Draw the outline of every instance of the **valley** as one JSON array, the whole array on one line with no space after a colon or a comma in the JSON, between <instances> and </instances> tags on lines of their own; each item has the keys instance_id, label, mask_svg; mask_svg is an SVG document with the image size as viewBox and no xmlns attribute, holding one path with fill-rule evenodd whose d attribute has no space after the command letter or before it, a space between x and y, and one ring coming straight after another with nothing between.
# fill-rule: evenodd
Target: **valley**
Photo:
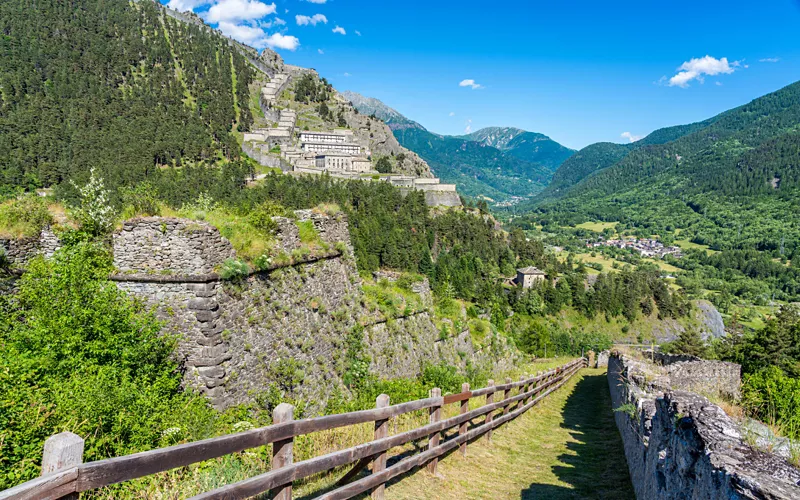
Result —
<instances>
[{"instance_id":1,"label":"valley","mask_svg":"<svg viewBox=\"0 0 800 500\"><path fill-rule=\"evenodd\" d=\"M541 90L550 68L508 66L526 77L523 87L508 73L450 76L453 96L421 121L449 134L437 134L405 114L441 98L434 87L450 66L431 67L394 107L348 88L380 90L373 77L394 88L381 58L358 44L382 43L370 26L333 18L338 2L122 0L64 2L9 0L0 3L0 381L0 499L86 493L93 498L245 498L256 495L347 498L369 494L377 498L645 498L656 489L667 500L671 488L710 499L745 486L749 495L792 499L800 480L800 81L712 117L640 135L626 125L625 143L598 142L574 151L544 134L510 126L448 128L436 116L466 120L466 109L482 116L476 123L554 123L575 118L579 93L586 113L643 114L632 105L587 102L575 79L558 92ZM704 57L653 85L656 92L724 86L710 77L739 76L748 68L744 61ZM588 127L589 118L551 132L568 144ZM670 460L692 461L690 473L663 466L662 450ZM490 103L499 94L511 95L525 89L506 110ZM533 102L551 111L526 122L523 113ZM64 442L73 448L67 464L52 457ZM713 75L691 67L722 63ZM770 470L759 469L743 458L757 456ZM571 113L553 112L555 101Z\"/></svg>"}]
</instances>

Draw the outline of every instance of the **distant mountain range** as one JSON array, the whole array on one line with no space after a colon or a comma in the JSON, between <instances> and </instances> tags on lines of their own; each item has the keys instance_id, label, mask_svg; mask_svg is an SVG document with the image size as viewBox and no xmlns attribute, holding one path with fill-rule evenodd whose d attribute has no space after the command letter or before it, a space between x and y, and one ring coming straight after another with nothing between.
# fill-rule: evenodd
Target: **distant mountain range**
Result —
<instances>
[{"instance_id":1,"label":"distant mountain range","mask_svg":"<svg viewBox=\"0 0 800 500\"><path fill-rule=\"evenodd\" d=\"M455 183L462 194L475 197L482 196L498 201L507 199L513 196L529 197L541 192L549 183L553 174L561 163L575 153L544 135L509 127L495 127L485 128L464 136L449 136L432 133L419 124L377 99L367 97L349 91L341 93L363 114L373 115L382 120L389 126L400 144L421 156L444 182Z\"/></svg>"}]
</instances>

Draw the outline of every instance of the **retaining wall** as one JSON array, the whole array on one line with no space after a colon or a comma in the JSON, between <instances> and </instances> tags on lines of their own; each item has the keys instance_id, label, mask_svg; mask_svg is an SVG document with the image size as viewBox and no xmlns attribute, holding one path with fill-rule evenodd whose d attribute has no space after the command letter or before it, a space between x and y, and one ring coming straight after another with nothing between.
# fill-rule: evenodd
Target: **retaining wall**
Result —
<instances>
[{"instance_id":1,"label":"retaining wall","mask_svg":"<svg viewBox=\"0 0 800 500\"><path fill-rule=\"evenodd\" d=\"M781 458L752 448L744 443L738 425L719 407L700 395L682 390L674 390L670 384L679 373L665 373L653 364L612 354L608 364L608 379L617 425L621 435L632 482L639 500L764 498L789 500L800 498L800 471Z\"/></svg>"}]
</instances>

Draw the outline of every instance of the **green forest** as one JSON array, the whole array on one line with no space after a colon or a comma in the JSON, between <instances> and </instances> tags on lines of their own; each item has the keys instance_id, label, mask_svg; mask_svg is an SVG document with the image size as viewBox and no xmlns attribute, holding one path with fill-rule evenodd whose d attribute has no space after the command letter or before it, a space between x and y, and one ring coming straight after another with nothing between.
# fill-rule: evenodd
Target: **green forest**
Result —
<instances>
[{"instance_id":1,"label":"green forest","mask_svg":"<svg viewBox=\"0 0 800 500\"><path fill-rule=\"evenodd\" d=\"M67 3L57 0L30 1L10 0L0 3L0 136L0 190L8 191L20 186L30 189L57 185L68 179L86 180L90 168L97 168L111 186L129 185L142 181L160 167L196 162L236 159L242 153L232 132L249 130L254 118L250 115L248 86L255 72L226 39L196 25L175 21L154 3L119 0Z\"/></svg>"}]
</instances>

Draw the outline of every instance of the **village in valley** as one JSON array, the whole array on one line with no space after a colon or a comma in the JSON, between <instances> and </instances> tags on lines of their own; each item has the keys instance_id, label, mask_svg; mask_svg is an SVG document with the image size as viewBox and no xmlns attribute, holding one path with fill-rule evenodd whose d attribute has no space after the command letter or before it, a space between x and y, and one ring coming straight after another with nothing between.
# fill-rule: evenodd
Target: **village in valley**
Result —
<instances>
[{"instance_id":1,"label":"village in valley","mask_svg":"<svg viewBox=\"0 0 800 500\"><path fill-rule=\"evenodd\" d=\"M683 254L681 248L677 246L666 246L658 240L649 238L639 239L631 236L630 238L610 239L587 243L587 248L610 247L614 247L622 249L629 249L640 254L644 258L662 258L668 255L671 255L676 258L681 258Z\"/></svg>"}]
</instances>

